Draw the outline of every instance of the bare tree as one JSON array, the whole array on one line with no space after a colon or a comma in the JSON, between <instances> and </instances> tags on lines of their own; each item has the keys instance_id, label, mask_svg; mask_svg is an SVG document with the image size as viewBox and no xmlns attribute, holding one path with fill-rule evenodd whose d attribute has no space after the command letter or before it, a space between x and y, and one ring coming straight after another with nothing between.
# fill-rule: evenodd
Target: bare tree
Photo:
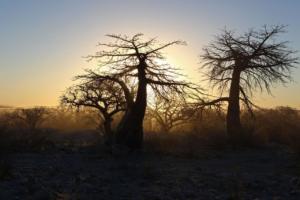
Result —
<instances>
[{"instance_id":1,"label":"bare tree","mask_svg":"<svg viewBox=\"0 0 300 200\"><path fill-rule=\"evenodd\" d=\"M38 125L39 126L46 118L47 113L48 113L46 108L42 107L35 107L33 108L19 109L12 113L11 112L10 118L13 118L21 121L26 124L26 125L30 130L35 131Z\"/></svg>"},{"instance_id":2,"label":"bare tree","mask_svg":"<svg viewBox=\"0 0 300 200\"><path fill-rule=\"evenodd\" d=\"M114 40L112 43L100 43L98 44L106 49L98 52L94 55L88 56L89 59L98 59L99 63L102 68L100 78L106 75L113 78L130 77L136 80L137 88L134 101L132 102L132 106L129 106L121 122L118 127L116 141L119 144L127 146L134 149L142 147L143 135L143 121L147 105L147 85L158 95L165 97L169 92L183 93L186 87L190 87L189 83L179 80L181 75L176 68L174 68L167 64L163 64L165 58L161 51L166 48L173 45L184 44L184 42L179 41L175 41L164 44L158 44L155 38L144 41L142 39L143 34L137 34L132 37L117 35L106 35L110 38ZM105 65L107 70L102 70Z\"/></svg>"},{"instance_id":3,"label":"bare tree","mask_svg":"<svg viewBox=\"0 0 300 200\"><path fill-rule=\"evenodd\" d=\"M111 144L113 137L113 133L111 125L113 120L113 116L118 113L125 110L126 106L126 102L124 97L124 93L121 87L116 82L106 78L102 80L99 79L95 80L90 78L89 73L84 75L78 76L76 80L84 80L82 83L69 88L61 98L61 103L64 104L69 105L72 107L80 108L81 107L88 107L93 108L97 110L100 118L103 123L101 123L101 127L103 127L104 137L105 135L105 141L107 144Z\"/></svg>"},{"instance_id":4,"label":"bare tree","mask_svg":"<svg viewBox=\"0 0 300 200\"><path fill-rule=\"evenodd\" d=\"M224 101L228 102L227 117L227 131L233 142L241 136L240 107L240 101L244 102L250 112L254 104L250 100L251 95L255 89L265 90L270 93L270 89L273 83L285 83L291 80L291 69L297 64L298 58L294 56L295 51L290 50L287 45L287 41L281 42L276 41L277 36L285 31L285 26L274 26L269 28L265 26L260 30L256 31L252 29L242 35L237 36L233 31L224 30L222 34L218 35L212 43L204 49L204 53L201 57L204 63L202 68L207 70L207 76L213 87L218 89L221 97L210 102L203 103L209 105Z\"/></svg>"},{"instance_id":5,"label":"bare tree","mask_svg":"<svg viewBox=\"0 0 300 200\"><path fill-rule=\"evenodd\" d=\"M184 98L181 98L176 95L171 95L167 100L163 98L159 97L157 97L153 104L149 106L148 112L151 117L153 117L160 127L161 131L164 133L168 133L174 128L187 123L187 121L191 119L194 115L194 110L190 110L192 109L189 105Z\"/></svg>"}]
</instances>

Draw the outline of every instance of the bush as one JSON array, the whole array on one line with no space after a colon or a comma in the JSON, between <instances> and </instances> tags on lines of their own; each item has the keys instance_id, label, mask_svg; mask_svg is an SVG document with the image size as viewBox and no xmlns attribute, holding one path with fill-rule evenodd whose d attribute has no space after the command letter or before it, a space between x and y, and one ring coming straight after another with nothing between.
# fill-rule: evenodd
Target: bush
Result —
<instances>
[{"instance_id":1,"label":"bush","mask_svg":"<svg viewBox=\"0 0 300 200\"><path fill-rule=\"evenodd\" d=\"M50 132L47 130L40 130L32 131L21 129L9 129L0 134L0 147L2 152L5 151L18 151L16 152L23 151L43 151L48 149L54 146L53 142L49 139Z\"/></svg>"},{"instance_id":2,"label":"bush","mask_svg":"<svg viewBox=\"0 0 300 200\"><path fill-rule=\"evenodd\" d=\"M27 126L23 126L21 122L18 118L8 118L13 111L0 113L0 146L1 150L28 151L40 151L50 148L55 145L76 141L76 145L80 145L78 141L92 145L90 141L95 141L95 135L99 122L97 116L92 112L87 110L79 111L60 109L52 109L48 114L47 119L43 121L36 130L30 130ZM225 114L212 109L202 111L199 115L174 129L169 133L165 133L155 129L149 118L145 121L145 146L147 150L163 153L189 156L193 157L201 155L205 149L228 149L229 143L226 132L226 127ZM292 151L300 155L300 115L298 110L287 107L279 107L274 109L256 110L254 120L247 112L242 112L241 119L243 125L242 136L240 140L241 147L265 147L275 143L289 147ZM114 122L119 122L118 117Z\"/></svg>"},{"instance_id":3,"label":"bush","mask_svg":"<svg viewBox=\"0 0 300 200\"><path fill-rule=\"evenodd\" d=\"M273 109L267 109L259 111L256 114L257 118L255 122L255 128L256 126L255 132L253 136L263 138L267 144L276 143L282 145L286 145L290 147L294 152L300 153L300 114L298 110L287 107L280 107Z\"/></svg>"}]
</instances>

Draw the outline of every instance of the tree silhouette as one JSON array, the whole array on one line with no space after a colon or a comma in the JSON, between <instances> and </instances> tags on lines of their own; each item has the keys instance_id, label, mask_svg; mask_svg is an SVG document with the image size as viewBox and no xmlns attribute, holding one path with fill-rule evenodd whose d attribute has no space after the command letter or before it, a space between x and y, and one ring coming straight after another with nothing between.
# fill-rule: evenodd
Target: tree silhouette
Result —
<instances>
[{"instance_id":1,"label":"tree silhouette","mask_svg":"<svg viewBox=\"0 0 300 200\"><path fill-rule=\"evenodd\" d=\"M125 114L118 127L116 134L116 141L118 144L127 146L133 149L140 148L142 147L143 135L143 121L145 114L147 103L147 86L149 86L156 94L165 98L169 92L183 93L186 88L190 87L190 84L184 81L178 80L181 75L176 68L174 68L164 62L165 58L161 51L166 48L173 45L184 44L184 42L179 41L175 41L164 44L158 44L155 38L144 41L142 39L143 34L137 34L132 37L117 35L106 35L110 38L114 40L112 43L99 43L99 46L105 47L106 49L98 52L94 55L88 56L88 59L97 59L102 69L102 71L99 76L102 77L110 77L119 79L121 77L129 77L136 80L137 88L134 101L132 102L132 106L129 106ZM106 71L102 68L106 66Z\"/></svg>"},{"instance_id":2,"label":"tree silhouette","mask_svg":"<svg viewBox=\"0 0 300 200\"><path fill-rule=\"evenodd\" d=\"M177 95L171 95L167 100L163 98L159 97L157 97L153 104L149 106L148 112L151 117L155 119L155 120L158 124L160 126L161 132L166 133L168 133L174 128L184 124L193 117L194 113L194 109L192 112L191 108L186 100Z\"/></svg>"},{"instance_id":3,"label":"tree silhouette","mask_svg":"<svg viewBox=\"0 0 300 200\"><path fill-rule=\"evenodd\" d=\"M35 131L38 125L40 125L46 118L46 116L48 113L47 109L43 107L35 107L33 108L19 109L9 115L12 120L16 119L19 120L25 124L31 131Z\"/></svg>"},{"instance_id":4,"label":"tree silhouette","mask_svg":"<svg viewBox=\"0 0 300 200\"><path fill-rule=\"evenodd\" d=\"M95 108L99 112L99 116L101 120L105 138L105 144L112 144L113 134L111 124L113 120L113 116L121 111L125 111L126 105L123 89L116 82L106 78L101 80L99 79L96 80L91 77L89 73L83 75L77 76L76 80L82 80L82 83L68 88L64 95L61 98L61 103L64 104L69 105L72 107L80 108L81 107L88 107Z\"/></svg>"},{"instance_id":5,"label":"tree silhouette","mask_svg":"<svg viewBox=\"0 0 300 200\"><path fill-rule=\"evenodd\" d=\"M203 103L209 105L224 101L228 102L227 117L227 132L234 143L241 135L240 108L240 99L244 102L250 112L254 104L249 100L254 90L258 88L262 91L265 90L270 93L270 89L273 83L285 83L291 80L291 68L295 67L298 60L294 55L295 51L289 49L286 41L282 42L277 42L276 37L285 31L285 26L276 26L270 27L264 26L260 31L250 30L242 35L238 36L232 31L224 30L222 34L218 35L212 43L204 49L204 53L201 57L204 63L202 68L207 69L207 76L213 87L219 90L221 97L210 102ZM228 96L223 96L224 93L228 93Z\"/></svg>"}]
</instances>

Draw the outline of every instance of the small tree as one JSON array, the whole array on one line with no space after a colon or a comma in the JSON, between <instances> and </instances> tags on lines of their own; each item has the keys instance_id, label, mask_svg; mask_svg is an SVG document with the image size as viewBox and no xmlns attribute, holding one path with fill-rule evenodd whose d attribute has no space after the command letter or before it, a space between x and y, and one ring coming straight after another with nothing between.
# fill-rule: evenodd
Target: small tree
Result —
<instances>
[{"instance_id":1,"label":"small tree","mask_svg":"<svg viewBox=\"0 0 300 200\"><path fill-rule=\"evenodd\" d=\"M77 77L77 79L84 79L84 82L69 88L61 98L61 103L64 104L69 105L72 107L80 108L81 107L89 107L94 108L98 111L100 119L103 123L100 125L103 127L105 139L108 144L111 144L112 140L113 133L112 129L111 124L113 120L113 116L121 111L125 111L126 104L122 89L116 82L109 79L97 80L89 79L88 73Z\"/></svg>"},{"instance_id":2,"label":"small tree","mask_svg":"<svg viewBox=\"0 0 300 200\"><path fill-rule=\"evenodd\" d=\"M19 120L25 124L30 130L35 131L38 125L39 126L46 118L47 113L48 113L46 108L42 107L35 107L33 108L19 109L12 113L10 116L12 118Z\"/></svg>"},{"instance_id":3,"label":"small tree","mask_svg":"<svg viewBox=\"0 0 300 200\"><path fill-rule=\"evenodd\" d=\"M117 143L134 149L142 147L143 135L143 121L147 105L147 86L149 86L157 95L164 96L168 93L183 93L185 88L190 86L188 82L177 80L180 76L177 69L170 66L163 61L165 58L161 51L170 46L184 43L180 41L175 41L164 44L158 44L156 39L150 39L145 41L141 40L142 34L137 34L132 37L117 35L108 35L109 38L114 39L114 42L110 43L100 43L99 45L107 48L106 49L88 57L91 59L98 59L102 67L102 71L98 78L103 78L106 74L113 78L130 77L136 80L137 88L134 101L132 102L132 106L127 107L126 112L117 130ZM103 70L103 66L107 67L106 71Z\"/></svg>"},{"instance_id":4,"label":"small tree","mask_svg":"<svg viewBox=\"0 0 300 200\"><path fill-rule=\"evenodd\" d=\"M168 133L174 128L184 124L193 117L195 111L191 111L188 104L185 100L184 98L181 98L175 95L172 95L172 96L167 99L169 100L167 100L163 98L157 97L153 104L154 105L150 105L148 111L150 116L155 119L163 133Z\"/></svg>"},{"instance_id":5,"label":"small tree","mask_svg":"<svg viewBox=\"0 0 300 200\"><path fill-rule=\"evenodd\" d=\"M233 31L224 30L222 34L218 35L215 40L208 47L204 48L204 53L201 57L204 63L202 68L207 70L207 76L213 87L217 87L222 97L205 104L209 105L223 101L228 102L227 117L227 132L233 141L237 140L241 136L240 107L240 100L242 100L250 111L253 104L250 100L253 91L258 88L262 91L266 89L269 94L272 83L285 83L291 80L291 70L297 62L298 58L293 56L294 52L287 47L287 42L278 42L275 40L277 36L285 31L285 26L276 26L269 28L265 26L259 31L251 30L240 36L235 35ZM228 93L228 96L223 96L224 93Z\"/></svg>"}]
</instances>

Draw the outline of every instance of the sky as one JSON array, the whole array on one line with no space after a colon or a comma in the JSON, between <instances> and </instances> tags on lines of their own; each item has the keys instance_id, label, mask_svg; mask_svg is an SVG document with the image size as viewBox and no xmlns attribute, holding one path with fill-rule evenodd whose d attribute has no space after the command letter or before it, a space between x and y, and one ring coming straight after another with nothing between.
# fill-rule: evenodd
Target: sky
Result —
<instances>
[{"instance_id":1,"label":"sky","mask_svg":"<svg viewBox=\"0 0 300 200\"><path fill-rule=\"evenodd\" d=\"M279 39L290 41L290 47L296 50L300 50L300 1L286 0L227 0L159 0L106 0L0 0L0 105L5 105L22 107L41 106L58 106L59 98L67 87L73 84L72 77L81 73L86 68L97 68L96 63L87 62L84 57L99 50L96 43L108 41L104 34L123 34L132 35L136 33L144 33L146 38L157 37L162 42L166 42L179 39L186 41L188 45L171 48L166 54L170 63L181 68L186 75L196 82L202 81L203 77L199 71L200 63L199 55L203 53L202 49L225 27L241 33L252 28L259 28L264 25L272 25L281 24L288 25L286 34L282 35ZM275 85L272 96L265 93L255 93L253 97L258 104L265 107L288 106L300 108L300 68L293 70L294 81L285 86Z\"/></svg>"}]
</instances>

